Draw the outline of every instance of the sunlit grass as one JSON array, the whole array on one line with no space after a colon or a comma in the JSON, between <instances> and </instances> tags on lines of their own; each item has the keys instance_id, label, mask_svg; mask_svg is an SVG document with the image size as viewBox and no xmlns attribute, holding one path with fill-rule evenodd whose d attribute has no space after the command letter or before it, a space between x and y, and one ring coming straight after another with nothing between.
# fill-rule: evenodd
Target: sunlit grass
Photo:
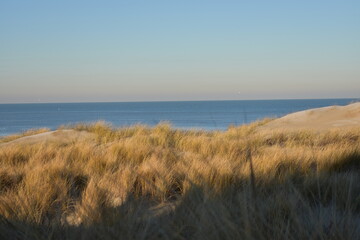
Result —
<instances>
[{"instance_id":1,"label":"sunlit grass","mask_svg":"<svg viewBox=\"0 0 360 240\"><path fill-rule=\"evenodd\" d=\"M319 133L311 131L284 132L257 131L258 127L270 120L265 120L248 125L230 128L226 131L190 131L174 129L166 122L152 128L141 125L117 129L103 122L90 125L82 124L70 127L62 127L94 133L96 138L86 138L66 144L46 143L27 145L11 145L0 147L0 237L22 239L25 235L30 239L112 239L116 238L133 239L227 239L360 239L360 128L344 130L335 130Z\"/></svg>"}]
</instances>

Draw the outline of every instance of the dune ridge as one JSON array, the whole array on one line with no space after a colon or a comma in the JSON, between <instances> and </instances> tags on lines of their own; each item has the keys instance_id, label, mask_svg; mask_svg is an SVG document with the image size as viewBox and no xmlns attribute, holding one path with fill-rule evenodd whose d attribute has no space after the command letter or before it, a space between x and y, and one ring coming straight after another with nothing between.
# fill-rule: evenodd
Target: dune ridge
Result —
<instances>
[{"instance_id":1,"label":"dune ridge","mask_svg":"<svg viewBox=\"0 0 360 240\"><path fill-rule=\"evenodd\" d=\"M355 103L344 106L332 106L326 107L307 110L289 114L285 116L275 120L269 123L263 127L264 129L275 130L282 129L287 130L300 129L323 130L327 130L333 128L346 128L360 126L360 102Z\"/></svg>"}]
</instances>

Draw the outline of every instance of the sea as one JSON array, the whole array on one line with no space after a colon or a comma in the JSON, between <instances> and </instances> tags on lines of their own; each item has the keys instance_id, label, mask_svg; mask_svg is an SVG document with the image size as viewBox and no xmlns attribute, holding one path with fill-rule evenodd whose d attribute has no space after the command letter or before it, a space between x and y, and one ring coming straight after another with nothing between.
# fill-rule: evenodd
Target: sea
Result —
<instances>
[{"instance_id":1,"label":"sea","mask_svg":"<svg viewBox=\"0 0 360 240\"><path fill-rule=\"evenodd\" d=\"M22 132L31 129L41 128L45 127L54 130L63 125L70 125L78 123L93 123L99 121L104 121L109 123L116 127L130 126L136 124L141 124L152 126L159 124L161 122L169 122L173 127L183 129L225 130L231 125L240 125L250 123L265 118L273 118L283 116L287 114L308 109L336 105L346 105L350 103L359 101L359 99L302 99L300 100L245 100L223 101L186 101L152 102L127 102L71 103L54 103L0 104L0 136L3 136Z\"/></svg>"}]
</instances>

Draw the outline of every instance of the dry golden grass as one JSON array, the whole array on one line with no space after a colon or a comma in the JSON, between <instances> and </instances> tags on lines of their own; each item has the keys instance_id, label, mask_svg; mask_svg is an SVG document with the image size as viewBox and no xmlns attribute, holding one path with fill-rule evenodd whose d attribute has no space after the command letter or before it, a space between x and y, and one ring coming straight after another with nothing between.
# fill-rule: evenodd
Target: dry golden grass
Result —
<instances>
[{"instance_id":1,"label":"dry golden grass","mask_svg":"<svg viewBox=\"0 0 360 240\"><path fill-rule=\"evenodd\" d=\"M94 133L97 138L85 139L65 144L47 143L27 145L9 145L0 147L0 239L7 239L360 239L360 128L345 131L336 130L319 133L309 131L287 132L256 132L257 127L265 124L266 120L241 127L232 127L225 131L189 131L172 129L168 124L161 124L153 128L143 126L115 129L105 123L72 126L73 129Z\"/></svg>"}]
</instances>

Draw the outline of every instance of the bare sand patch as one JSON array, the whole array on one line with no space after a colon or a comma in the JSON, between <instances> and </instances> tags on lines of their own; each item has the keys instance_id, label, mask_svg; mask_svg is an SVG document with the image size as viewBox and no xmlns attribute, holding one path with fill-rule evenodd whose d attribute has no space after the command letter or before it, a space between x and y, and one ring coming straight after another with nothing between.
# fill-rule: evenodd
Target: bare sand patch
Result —
<instances>
[{"instance_id":1,"label":"bare sand patch","mask_svg":"<svg viewBox=\"0 0 360 240\"><path fill-rule=\"evenodd\" d=\"M332 129L335 128L345 128L360 127L360 102L342 106L332 106L326 107L307 110L289 114L283 117L274 120L258 129L260 130L319 130L319 131Z\"/></svg>"},{"instance_id":2,"label":"bare sand patch","mask_svg":"<svg viewBox=\"0 0 360 240\"><path fill-rule=\"evenodd\" d=\"M54 131L46 132L24 137L19 138L12 141L0 144L0 147L12 145L17 144L27 144L47 143L51 142L56 143L68 143L74 141L76 141L87 138L92 138L93 134L90 133L85 131L67 130L56 130Z\"/></svg>"}]
</instances>

